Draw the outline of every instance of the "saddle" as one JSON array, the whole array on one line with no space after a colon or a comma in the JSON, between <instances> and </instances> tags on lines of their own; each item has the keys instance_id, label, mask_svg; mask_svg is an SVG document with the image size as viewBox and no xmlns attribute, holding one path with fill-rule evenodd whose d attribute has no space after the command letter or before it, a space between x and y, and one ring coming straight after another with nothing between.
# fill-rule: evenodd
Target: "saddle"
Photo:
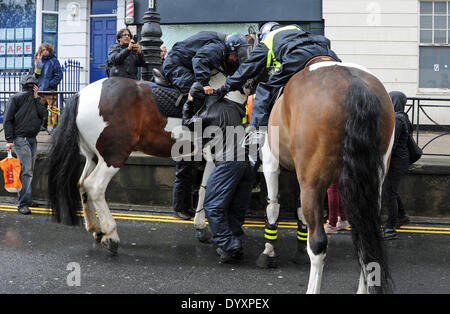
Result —
<instances>
[{"instance_id":1,"label":"saddle","mask_svg":"<svg viewBox=\"0 0 450 314\"><path fill-rule=\"evenodd\" d=\"M148 83L152 89L153 95L156 101L158 109L164 116L168 117L181 118L182 116L182 104L186 101L186 97L173 87L161 71L155 68L152 69L153 77L153 81L149 82Z\"/></svg>"},{"instance_id":2,"label":"saddle","mask_svg":"<svg viewBox=\"0 0 450 314\"><path fill-rule=\"evenodd\" d=\"M170 83L164 75L165 74L161 73L159 69L153 67L152 72L154 80L155 83L161 86L168 87L172 87Z\"/></svg>"}]
</instances>

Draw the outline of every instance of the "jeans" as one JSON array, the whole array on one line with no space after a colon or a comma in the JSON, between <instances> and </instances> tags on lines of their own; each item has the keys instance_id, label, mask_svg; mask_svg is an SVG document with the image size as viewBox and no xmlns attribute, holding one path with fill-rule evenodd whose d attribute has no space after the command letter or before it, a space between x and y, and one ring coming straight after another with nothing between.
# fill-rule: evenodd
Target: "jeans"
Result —
<instances>
[{"instance_id":1,"label":"jeans","mask_svg":"<svg viewBox=\"0 0 450 314\"><path fill-rule=\"evenodd\" d=\"M176 163L175 176L175 180L173 188L173 207L174 211L179 212L186 211L192 209L192 179L194 166L192 161L187 161L181 160Z\"/></svg>"},{"instance_id":2,"label":"jeans","mask_svg":"<svg viewBox=\"0 0 450 314\"><path fill-rule=\"evenodd\" d=\"M205 211L213 236L214 243L225 251L237 251L242 249L242 241L244 234L242 227L245 219L245 214L246 210L250 209L252 184L251 169L250 163L246 161L233 161L229 162L225 162L217 166L208 180L204 206Z\"/></svg>"},{"instance_id":3,"label":"jeans","mask_svg":"<svg viewBox=\"0 0 450 314\"><path fill-rule=\"evenodd\" d=\"M33 138L18 137L14 139L14 146L17 156L21 163L21 173L20 177L22 184L22 188L18 195L18 201L17 206L21 207L30 205L32 200L32 189L31 185L33 176L33 171L36 159L37 145L37 141L35 137Z\"/></svg>"}]
</instances>

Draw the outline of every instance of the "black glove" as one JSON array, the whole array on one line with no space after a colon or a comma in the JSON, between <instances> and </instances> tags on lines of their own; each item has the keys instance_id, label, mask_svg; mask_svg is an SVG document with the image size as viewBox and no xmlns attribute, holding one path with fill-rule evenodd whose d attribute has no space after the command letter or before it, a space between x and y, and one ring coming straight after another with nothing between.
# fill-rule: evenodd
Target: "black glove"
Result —
<instances>
[{"instance_id":1,"label":"black glove","mask_svg":"<svg viewBox=\"0 0 450 314\"><path fill-rule=\"evenodd\" d=\"M217 94L218 100L219 100L223 98L228 92L228 90L225 85L221 87L215 91L216 96Z\"/></svg>"},{"instance_id":2,"label":"black glove","mask_svg":"<svg viewBox=\"0 0 450 314\"><path fill-rule=\"evenodd\" d=\"M198 82L194 82L189 91L189 94L197 101L202 101L206 96L204 93L203 86Z\"/></svg>"},{"instance_id":3,"label":"black glove","mask_svg":"<svg viewBox=\"0 0 450 314\"><path fill-rule=\"evenodd\" d=\"M189 100L188 99L184 105L183 104L182 117L183 121L187 120L191 118L193 118L192 117L194 113L194 102Z\"/></svg>"}]
</instances>

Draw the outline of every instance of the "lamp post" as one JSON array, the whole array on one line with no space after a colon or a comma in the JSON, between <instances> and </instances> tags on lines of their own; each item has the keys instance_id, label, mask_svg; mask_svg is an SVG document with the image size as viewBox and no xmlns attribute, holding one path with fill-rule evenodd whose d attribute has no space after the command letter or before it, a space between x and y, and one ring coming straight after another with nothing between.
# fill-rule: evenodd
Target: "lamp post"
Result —
<instances>
[{"instance_id":1,"label":"lamp post","mask_svg":"<svg viewBox=\"0 0 450 314\"><path fill-rule=\"evenodd\" d=\"M141 32L141 42L142 50L144 57L146 61L146 65L142 71L142 79L147 81L151 80L153 76L152 71L153 68L160 68L161 64L160 53L160 47L162 43L161 37L162 33L160 25L160 14L156 10L156 0L149 0L149 10L144 13L143 19L144 23Z\"/></svg>"}]
</instances>

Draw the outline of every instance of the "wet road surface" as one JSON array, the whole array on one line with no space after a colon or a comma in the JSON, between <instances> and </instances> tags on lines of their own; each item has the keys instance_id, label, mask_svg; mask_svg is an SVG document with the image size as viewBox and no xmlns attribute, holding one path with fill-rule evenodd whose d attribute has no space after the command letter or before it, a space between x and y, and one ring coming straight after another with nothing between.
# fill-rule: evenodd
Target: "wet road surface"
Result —
<instances>
[{"instance_id":1,"label":"wet road surface","mask_svg":"<svg viewBox=\"0 0 450 314\"><path fill-rule=\"evenodd\" d=\"M246 227L245 258L240 264L219 264L214 245L201 243L196 239L193 224L178 220L167 214L134 213L114 211L121 241L118 256L111 256L107 250L94 242L93 237L80 226L71 227L52 222L48 209L33 209L34 214L26 216L19 214L13 206L0 205L0 293L58 293L101 294L105 293L198 294L297 294L306 292L310 265L297 265L291 260L296 249L296 228L293 222L283 223L279 230L277 249L279 257L279 267L275 269L260 269L255 266L255 260L264 247L262 221L249 221ZM450 293L450 225L431 225L408 225L400 230L398 240L386 242L397 293ZM358 285L359 271L353 253L350 231L330 236L321 293L355 293ZM74 281L73 265L79 265L79 282Z\"/></svg>"}]
</instances>

